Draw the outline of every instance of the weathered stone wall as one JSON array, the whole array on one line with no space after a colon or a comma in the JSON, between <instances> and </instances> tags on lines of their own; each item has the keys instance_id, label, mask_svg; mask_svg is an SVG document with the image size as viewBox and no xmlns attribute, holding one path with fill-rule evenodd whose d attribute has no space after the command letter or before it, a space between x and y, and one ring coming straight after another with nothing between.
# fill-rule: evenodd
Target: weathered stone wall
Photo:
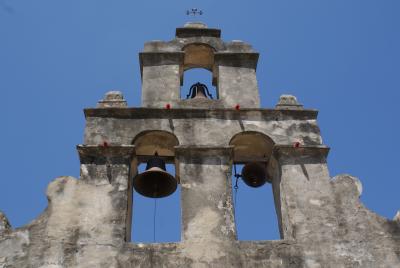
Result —
<instances>
[{"instance_id":1,"label":"weathered stone wall","mask_svg":"<svg viewBox=\"0 0 400 268\"><path fill-rule=\"evenodd\" d=\"M396 267L400 265L400 223L383 218L366 209L359 201L362 187L359 180L346 174L330 178L326 161L328 150L321 142L314 112L301 110L211 111L194 110L184 116L180 110L148 111L145 116L140 109L126 108L100 108L86 110L87 124L85 139L86 146L78 146L81 162L81 179L69 177L58 178L49 185L47 193L49 201L48 208L35 220L26 226L12 231L5 216L1 216L0 241L0 266L7 267ZM131 144L136 135L146 130L166 130L176 135L180 144L175 150L182 190L182 241L178 243L152 244L135 244L129 242L131 198L132 189L130 171L132 160L136 159L135 147ZM233 146L229 146L230 138L243 129L259 131L271 137L275 143L269 166L280 225L282 241L236 241L230 185ZM305 142L298 149L291 143L300 136ZM106 141L108 145L97 145Z\"/></svg>"},{"instance_id":2,"label":"weathered stone wall","mask_svg":"<svg viewBox=\"0 0 400 268\"><path fill-rule=\"evenodd\" d=\"M102 144L105 140L111 144L131 144L135 137L142 132L150 130L163 130L173 133L178 139L180 145L204 145L227 146L234 135L246 131L254 131L262 133L268 136L277 144L291 144L296 141L301 140L304 144L313 145L320 145L322 141L316 119L318 113L314 110L285 110L263 109L242 109L238 111L231 109L169 109L117 108L112 110L108 109L85 109L86 123L84 144Z\"/></svg>"}]
</instances>

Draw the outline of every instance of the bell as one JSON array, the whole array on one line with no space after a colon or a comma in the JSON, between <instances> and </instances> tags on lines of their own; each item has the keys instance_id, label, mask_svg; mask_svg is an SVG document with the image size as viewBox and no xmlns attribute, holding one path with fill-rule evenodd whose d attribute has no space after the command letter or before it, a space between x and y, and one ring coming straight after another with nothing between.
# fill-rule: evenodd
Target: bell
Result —
<instances>
[{"instance_id":1,"label":"bell","mask_svg":"<svg viewBox=\"0 0 400 268\"><path fill-rule=\"evenodd\" d=\"M248 186L253 187L259 187L263 185L264 185L267 180L269 181L267 177L265 165L264 163L256 162L252 162L245 164L245 165L242 170L242 178L243 180Z\"/></svg>"},{"instance_id":2,"label":"bell","mask_svg":"<svg viewBox=\"0 0 400 268\"><path fill-rule=\"evenodd\" d=\"M202 84L198 85L197 85L192 92L191 98L193 99L198 98L207 98L206 95L205 89L202 85Z\"/></svg>"},{"instance_id":3,"label":"bell","mask_svg":"<svg viewBox=\"0 0 400 268\"><path fill-rule=\"evenodd\" d=\"M133 186L136 191L142 195L147 197L156 198L160 198L165 197L174 193L177 187L177 181L173 176L166 172L165 161L156 153L152 158L148 160L146 167L146 171L142 173L137 175L133 180Z\"/></svg>"},{"instance_id":4,"label":"bell","mask_svg":"<svg viewBox=\"0 0 400 268\"><path fill-rule=\"evenodd\" d=\"M188 99L190 95L191 100L192 99L203 98L207 99L207 95L208 96L212 99L212 95L209 92L207 86L199 82L196 83L191 86L191 87L187 96Z\"/></svg>"}]
</instances>

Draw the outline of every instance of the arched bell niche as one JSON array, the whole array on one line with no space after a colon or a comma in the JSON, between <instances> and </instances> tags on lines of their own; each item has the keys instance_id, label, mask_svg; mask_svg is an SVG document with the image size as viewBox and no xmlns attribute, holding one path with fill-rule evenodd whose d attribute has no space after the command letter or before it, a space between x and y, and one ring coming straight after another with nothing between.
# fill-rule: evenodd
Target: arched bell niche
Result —
<instances>
[{"instance_id":1,"label":"arched bell niche","mask_svg":"<svg viewBox=\"0 0 400 268\"><path fill-rule=\"evenodd\" d=\"M180 194L180 190L179 183L177 188L171 195L155 198L144 196L134 189L134 181L138 174L143 174L146 170L146 166L148 162L156 153L166 164L166 172L173 176L179 182L179 172L176 167L174 147L180 144L177 138L173 133L161 130L150 130L139 133L131 142L135 145L136 155L136 160L132 165L130 193L133 194L132 202L130 206L131 231L130 233L131 239L134 243L152 243L175 242L180 241L181 217ZM148 177L141 177L148 180Z\"/></svg>"},{"instance_id":2,"label":"arched bell niche","mask_svg":"<svg viewBox=\"0 0 400 268\"><path fill-rule=\"evenodd\" d=\"M271 156L274 143L272 139L266 135L262 133L254 131L246 131L237 134L233 136L229 143L230 145L234 146L234 162L243 164L244 163L255 161L256 162L267 162Z\"/></svg>"},{"instance_id":3,"label":"arched bell niche","mask_svg":"<svg viewBox=\"0 0 400 268\"><path fill-rule=\"evenodd\" d=\"M133 143L135 146L136 154L141 160L146 159L146 157L154 155L155 152L158 152L159 155L165 157L167 161L174 157L174 147L179 145L179 141L175 135L169 132L161 130L151 130L145 131L140 133L134 138Z\"/></svg>"},{"instance_id":4,"label":"arched bell niche","mask_svg":"<svg viewBox=\"0 0 400 268\"><path fill-rule=\"evenodd\" d=\"M274 142L271 138L262 133L254 131L244 131L233 136L229 143L233 148L234 154L233 158L232 185L233 200L238 240L275 240L280 239L279 223L277 217L279 210L279 191L273 190L272 178L271 173L268 169L272 153ZM256 167L264 169L266 175L264 183L252 186L245 182L244 175L246 165L248 170L254 168L256 163ZM235 177L235 173L240 176L242 177Z\"/></svg>"},{"instance_id":5,"label":"arched bell niche","mask_svg":"<svg viewBox=\"0 0 400 268\"><path fill-rule=\"evenodd\" d=\"M184 55L183 64L180 76L181 90L181 99L186 99L190 88L194 84L199 82L207 86L208 89L214 100L218 99L217 80L217 76L216 72L214 56L216 51L213 47L208 44L202 43L191 43L186 45L182 49ZM211 96L206 96L209 98Z\"/></svg>"},{"instance_id":6,"label":"arched bell niche","mask_svg":"<svg viewBox=\"0 0 400 268\"><path fill-rule=\"evenodd\" d=\"M206 97L201 99L208 101L213 101L218 99L218 93L215 87L212 86L211 79L212 79L210 71L204 68L192 68L184 71L184 79L181 88L181 100L192 100L193 95L193 91L189 89L193 86L199 82L207 87L203 95Z\"/></svg>"},{"instance_id":7,"label":"arched bell niche","mask_svg":"<svg viewBox=\"0 0 400 268\"><path fill-rule=\"evenodd\" d=\"M183 69L184 71L193 68L204 68L213 71L214 65L214 57L215 49L208 44L198 43L192 43L183 47L182 49L184 53L184 58Z\"/></svg>"}]
</instances>

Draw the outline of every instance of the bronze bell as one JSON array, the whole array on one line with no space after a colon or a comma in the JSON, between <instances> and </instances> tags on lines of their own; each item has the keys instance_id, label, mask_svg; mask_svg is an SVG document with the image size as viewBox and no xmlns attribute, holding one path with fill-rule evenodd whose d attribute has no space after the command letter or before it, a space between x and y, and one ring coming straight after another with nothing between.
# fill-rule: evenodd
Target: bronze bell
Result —
<instances>
[{"instance_id":1,"label":"bronze bell","mask_svg":"<svg viewBox=\"0 0 400 268\"><path fill-rule=\"evenodd\" d=\"M147 197L156 198L160 198L165 197L174 193L177 187L177 181L173 176L166 172L166 168L165 161L156 153L152 158L148 160L146 167L146 171L142 173L137 175L133 180L133 186L136 191L142 195Z\"/></svg>"},{"instance_id":2,"label":"bronze bell","mask_svg":"<svg viewBox=\"0 0 400 268\"><path fill-rule=\"evenodd\" d=\"M265 184L267 180L269 180L267 177L266 168L264 163L256 162L252 162L245 164L245 165L242 170L242 178L243 180L248 186L253 187L259 187Z\"/></svg>"},{"instance_id":3,"label":"bronze bell","mask_svg":"<svg viewBox=\"0 0 400 268\"><path fill-rule=\"evenodd\" d=\"M210 93L206 85L199 82L197 82L190 87L189 94L185 97L189 98L189 95L191 99L203 98L207 98L207 96L213 99L212 95Z\"/></svg>"}]
</instances>

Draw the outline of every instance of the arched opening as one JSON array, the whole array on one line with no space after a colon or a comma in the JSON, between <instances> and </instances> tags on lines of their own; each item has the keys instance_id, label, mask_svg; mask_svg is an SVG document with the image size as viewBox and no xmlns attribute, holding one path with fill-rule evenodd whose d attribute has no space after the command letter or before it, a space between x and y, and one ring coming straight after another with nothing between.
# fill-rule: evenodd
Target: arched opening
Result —
<instances>
[{"instance_id":1,"label":"arched opening","mask_svg":"<svg viewBox=\"0 0 400 268\"><path fill-rule=\"evenodd\" d=\"M194 68L188 70L184 72L183 78L183 82L181 88L181 99L191 99L192 97L192 92L190 92L190 88L195 84L199 82L205 85L210 93L211 97L206 93L207 94L205 94L208 99L218 99L218 93L216 88L212 84L212 79L211 72L206 69L202 68Z\"/></svg>"},{"instance_id":2,"label":"arched opening","mask_svg":"<svg viewBox=\"0 0 400 268\"><path fill-rule=\"evenodd\" d=\"M196 43L186 45L182 50L185 52L183 67L183 72L181 78L181 99L187 99L192 97L193 95L189 93L191 86L199 82L205 85L212 96L212 99L218 99L218 93L216 87L216 77L214 67L214 57L215 49L208 44ZM205 94L207 98L211 98L209 95Z\"/></svg>"},{"instance_id":3,"label":"arched opening","mask_svg":"<svg viewBox=\"0 0 400 268\"><path fill-rule=\"evenodd\" d=\"M235 135L230 141L230 145L234 146L234 163L232 181L232 187L233 199L236 227L238 240L275 240L280 239L279 226L279 222L276 215L279 214L279 208L275 204L275 200L273 188L272 181L267 168L271 156L274 143L271 138L259 132L247 131ZM243 171L245 166L250 169L254 169L254 163L258 167L263 167L265 171L265 181L249 186L252 183L247 182ZM242 175L240 177L234 175Z\"/></svg>"},{"instance_id":4,"label":"arched opening","mask_svg":"<svg viewBox=\"0 0 400 268\"><path fill-rule=\"evenodd\" d=\"M131 233L132 241L136 243L155 243L176 242L180 241L181 227L181 217L180 194L180 186L178 185L177 190L172 194L166 197L160 198L151 198L143 196L136 192L133 195L133 204L132 227ZM176 175L175 169L175 165L166 163L166 169L168 173L174 176ZM140 163L138 166L138 172L141 173L145 171L146 163Z\"/></svg>"},{"instance_id":5,"label":"arched opening","mask_svg":"<svg viewBox=\"0 0 400 268\"><path fill-rule=\"evenodd\" d=\"M143 160L147 157L152 156L156 151L160 156L164 156L168 159L173 158L174 154L174 147L180 144L175 135L169 132L160 130L151 130L149 131L142 132L137 135L133 141L134 146L135 144L136 155Z\"/></svg>"},{"instance_id":6,"label":"arched opening","mask_svg":"<svg viewBox=\"0 0 400 268\"><path fill-rule=\"evenodd\" d=\"M234 146L234 161L237 163L244 163L254 161L267 162L272 154L272 149L274 145L273 140L264 134L259 132L253 131L246 131L237 134L233 136L229 143L230 145Z\"/></svg>"},{"instance_id":7,"label":"arched opening","mask_svg":"<svg viewBox=\"0 0 400 268\"><path fill-rule=\"evenodd\" d=\"M176 191L166 197L158 198L148 197L138 193L131 185L131 192L133 194L130 216L132 226L130 234L131 240L134 242L153 243L172 242L180 241L181 217L180 194L180 188L179 183ZM143 174L146 170L146 163L156 154L165 162L166 172L173 176L179 182L178 172L175 168L175 158L174 147L180 144L175 135L165 131L155 130L143 132L136 136L133 142L136 149L137 162L132 164L132 180L134 180L138 174Z\"/></svg>"},{"instance_id":8,"label":"arched opening","mask_svg":"<svg viewBox=\"0 0 400 268\"><path fill-rule=\"evenodd\" d=\"M214 64L214 51L216 50L207 44L195 43L192 44L187 45L182 49L185 53L184 60L184 70L187 70L193 68L204 68L209 70L212 71Z\"/></svg>"}]
</instances>

